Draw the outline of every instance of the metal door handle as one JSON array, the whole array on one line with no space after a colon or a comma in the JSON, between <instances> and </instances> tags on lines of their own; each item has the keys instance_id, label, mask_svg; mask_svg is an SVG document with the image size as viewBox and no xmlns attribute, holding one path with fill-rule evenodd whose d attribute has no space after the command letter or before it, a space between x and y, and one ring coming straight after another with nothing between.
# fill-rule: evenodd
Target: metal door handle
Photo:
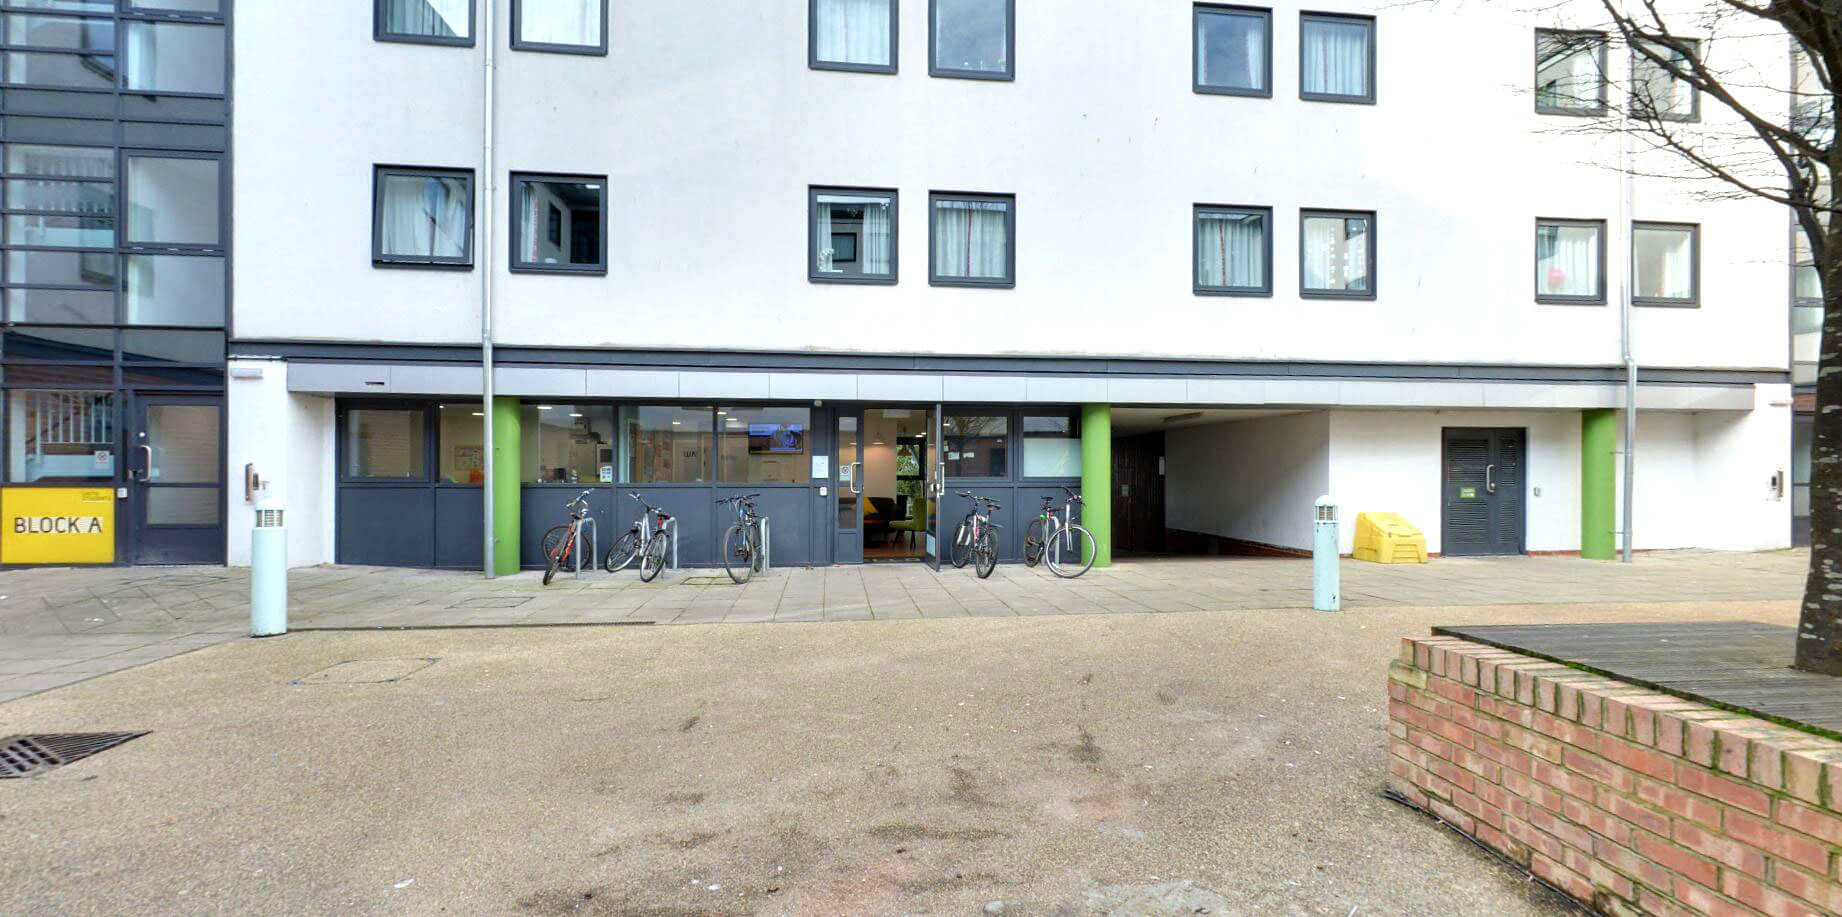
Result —
<instances>
[{"instance_id":1,"label":"metal door handle","mask_svg":"<svg viewBox=\"0 0 1842 917\"><path fill-rule=\"evenodd\" d=\"M852 476L851 487L853 495L861 496L863 493L862 483L863 463L860 461L850 463L854 470Z\"/></svg>"},{"instance_id":2,"label":"metal door handle","mask_svg":"<svg viewBox=\"0 0 1842 917\"><path fill-rule=\"evenodd\" d=\"M153 462L154 458L153 447L149 444L143 443L137 447L143 451L145 461L139 479L143 483L150 482Z\"/></svg>"},{"instance_id":3,"label":"metal door handle","mask_svg":"<svg viewBox=\"0 0 1842 917\"><path fill-rule=\"evenodd\" d=\"M937 475L934 485L935 496L938 498L943 497L945 490L946 464L943 460L942 462L937 463Z\"/></svg>"},{"instance_id":4,"label":"metal door handle","mask_svg":"<svg viewBox=\"0 0 1842 917\"><path fill-rule=\"evenodd\" d=\"M1493 478L1494 464L1487 464L1486 469L1486 492L1493 493L1497 490Z\"/></svg>"}]
</instances>

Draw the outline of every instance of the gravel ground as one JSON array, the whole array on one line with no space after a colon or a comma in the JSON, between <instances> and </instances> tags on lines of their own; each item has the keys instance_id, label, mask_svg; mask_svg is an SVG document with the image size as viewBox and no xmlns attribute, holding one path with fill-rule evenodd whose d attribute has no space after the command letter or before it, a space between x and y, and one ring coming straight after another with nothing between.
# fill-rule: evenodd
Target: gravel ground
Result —
<instances>
[{"instance_id":1,"label":"gravel ground","mask_svg":"<svg viewBox=\"0 0 1842 917\"><path fill-rule=\"evenodd\" d=\"M525 914L1052 913L1542 914L1565 908L1526 879L1417 813L1383 800L1386 666L1400 638L1438 624L1710 618L1794 622L1795 602L1391 608L1338 615L1269 611L799 624L316 633L230 643L0 705L0 732L151 729L150 736L40 777L0 784L0 913L521 913Z\"/></svg>"}]
</instances>

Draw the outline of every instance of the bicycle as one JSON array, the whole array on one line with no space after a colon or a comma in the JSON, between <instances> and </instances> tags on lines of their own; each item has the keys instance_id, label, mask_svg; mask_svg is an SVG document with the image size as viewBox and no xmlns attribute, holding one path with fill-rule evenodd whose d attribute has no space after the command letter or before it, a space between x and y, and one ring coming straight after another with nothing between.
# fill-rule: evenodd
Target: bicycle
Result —
<instances>
[{"instance_id":1,"label":"bicycle","mask_svg":"<svg viewBox=\"0 0 1842 917\"><path fill-rule=\"evenodd\" d=\"M640 561L640 577L642 582L651 582L663 568L670 544L671 534L666 524L672 517L661 509L646 502L639 493L628 495L643 507L642 517L637 521L611 545L604 559L604 569L611 573L620 571L633 563L636 558Z\"/></svg>"},{"instance_id":2,"label":"bicycle","mask_svg":"<svg viewBox=\"0 0 1842 917\"><path fill-rule=\"evenodd\" d=\"M542 537L540 545L546 560L546 568L542 580L543 585L550 585L556 573L579 551L582 525L589 515L588 498L593 491L584 490L581 494L565 505L571 516L569 523L551 528ZM580 568L580 558L576 557L577 567Z\"/></svg>"},{"instance_id":3,"label":"bicycle","mask_svg":"<svg viewBox=\"0 0 1842 917\"><path fill-rule=\"evenodd\" d=\"M1046 561L1051 572L1061 578L1077 578L1092 568L1097 552L1097 544L1092 534L1073 520L1073 507L1084 502L1083 497L1072 489L1064 486L1063 490L1068 496L1058 518L1053 505L1053 497L1044 496L1042 510L1026 531L1023 560L1026 566L1034 567L1039 561ZM1065 566L1062 560L1064 550L1073 551L1074 566Z\"/></svg>"},{"instance_id":4,"label":"bicycle","mask_svg":"<svg viewBox=\"0 0 1842 917\"><path fill-rule=\"evenodd\" d=\"M960 491L959 495L973 501L966 517L958 526L953 540L951 561L956 568L963 568L969 562L975 563L975 571L979 578L988 578L996 567L998 552L995 531L1002 527L990 521L990 514L1002 506L990 497L976 495L969 491Z\"/></svg>"},{"instance_id":5,"label":"bicycle","mask_svg":"<svg viewBox=\"0 0 1842 917\"><path fill-rule=\"evenodd\" d=\"M745 584L754 573L762 571L765 559L761 544L761 517L757 515L754 501L761 493L754 493L715 500L716 505L730 504L737 521L729 526L722 541L723 564L731 579L738 584Z\"/></svg>"}]
</instances>

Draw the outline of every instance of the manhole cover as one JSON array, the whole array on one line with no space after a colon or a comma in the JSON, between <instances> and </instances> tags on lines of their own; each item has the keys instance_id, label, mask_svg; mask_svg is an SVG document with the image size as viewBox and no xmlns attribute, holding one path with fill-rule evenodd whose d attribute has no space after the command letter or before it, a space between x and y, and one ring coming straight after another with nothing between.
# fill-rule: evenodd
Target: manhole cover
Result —
<instances>
[{"instance_id":1,"label":"manhole cover","mask_svg":"<svg viewBox=\"0 0 1842 917\"><path fill-rule=\"evenodd\" d=\"M0 742L0 779L32 776L91 756L147 734L139 732L51 734L12 736Z\"/></svg>"},{"instance_id":2,"label":"manhole cover","mask_svg":"<svg viewBox=\"0 0 1842 917\"><path fill-rule=\"evenodd\" d=\"M417 657L345 661L297 679L293 683L299 685L338 684L379 684L399 681L435 663L437 658Z\"/></svg>"},{"instance_id":3,"label":"manhole cover","mask_svg":"<svg viewBox=\"0 0 1842 917\"><path fill-rule=\"evenodd\" d=\"M447 607L451 609L480 608L490 609L497 608L515 608L531 600L532 596L481 596L465 599Z\"/></svg>"},{"instance_id":4,"label":"manhole cover","mask_svg":"<svg viewBox=\"0 0 1842 917\"><path fill-rule=\"evenodd\" d=\"M691 576L680 581L681 585L702 586L711 586L732 583L731 579L727 575L723 576Z\"/></svg>"}]
</instances>

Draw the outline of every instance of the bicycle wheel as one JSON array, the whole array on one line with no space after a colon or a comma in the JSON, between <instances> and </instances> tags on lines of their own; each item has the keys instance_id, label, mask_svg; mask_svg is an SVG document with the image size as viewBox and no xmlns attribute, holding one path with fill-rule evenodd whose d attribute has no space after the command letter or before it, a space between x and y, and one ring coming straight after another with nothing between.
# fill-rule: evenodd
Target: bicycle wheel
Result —
<instances>
[{"instance_id":1,"label":"bicycle wheel","mask_svg":"<svg viewBox=\"0 0 1842 917\"><path fill-rule=\"evenodd\" d=\"M640 578L642 582L652 582L663 570L668 552L670 536L662 532L655 535L648 541L640 561Z\"/></svg>"},{"instance_id":2,"label":"bicycle wheel","mask_svg":"<svg viewBox=\"0 0 1842 917\"><path fill-rule=\"evenodd\" d=\"M569 525L554 527L545 533L541 542L543 546L546 560L546 568L542 580L543 585L549 585L558 571L569 558L573 548L572 529Z\"/></svg>"},{"instance_id":3,"label":"bicycle wheel","mask_svg":"<svg viewBox=\"0 0 1842 917\"><path fill-rule=\"evenodd\" d=\"M749 579L753 571L756 556L750 536L751 528L740 521L732 524L727 530L723 539L723 564L730 578L737 584L745 584Z\"/></svg>"},{"instance_id":4,"label":"bicycle wheel","mask_svg":"<svg viewBox=\"0 0 1842 917\"><path fill-rule=\"evenodd\" d=\"M989 577L996 568L998 550L994 531L988 528L981 531L978 543L974 546L972 551L975 562L975 571L978 577L982 579Z\"/></svg>"},{"instance_id":5,"label":"bicycle wheel","mask_svg":"<svg viewBox=\"0 0 1842 917\"><path fill-rule=\"evenodd\" d=\"M1024 543L1023 562L1028 567L1034 567L1043 557L1045 543L1046 521L1041 517L1032 520L1026 531Z\"/></svg>"},{"instance_id":6,"label":"bicycle wheel","mask_svg":"<svg viewBox=\"0 0 1842 917\"><path fill-rule=\"evenodd\" d=\"M1081 576L1091 568L1097 555L1097 544L1092 534L1079 524L1059 530L1046 554L1047 565L1054 574L1063 578L1075 578Z\"/></svg>"},{"instance_id":7,"label":"bicycle wheel","mask_svg":"<svg viewBox=\"0 0 1842 917\"><path fill-rule=\"evenodd\" d=\"M616 540L609 548L604 561L604 569L611 574L625 569L639 556L639 540L637 532L630 529Z\"/></svg>"},{"instance_id":8,"label":"bicycle wheel","mask_svg":"<svg viewBox=\"0 0 1842 917\"><path fill-rule=\"evenodd\" d=\"M956 530L951 547L950 560L955 568L964 568L972 558L971 546L970 527L968 522L962 521Z\"/></svg>"}]
</instances>

